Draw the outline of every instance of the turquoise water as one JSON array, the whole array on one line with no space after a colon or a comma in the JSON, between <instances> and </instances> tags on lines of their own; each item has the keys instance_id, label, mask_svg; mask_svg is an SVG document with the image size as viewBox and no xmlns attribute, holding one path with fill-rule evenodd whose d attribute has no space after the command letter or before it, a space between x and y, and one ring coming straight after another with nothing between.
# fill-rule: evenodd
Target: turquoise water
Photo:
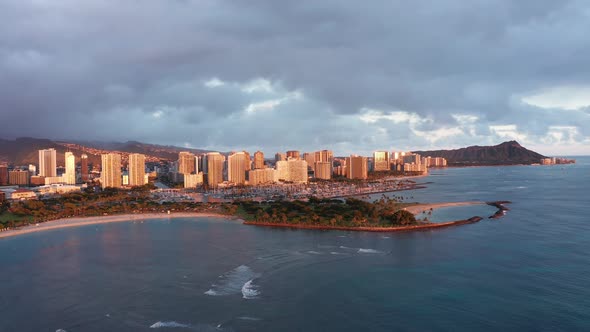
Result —
<instances>
[{"instance_id":1,"label":"turquoise water","mask_svg":"<svg viewBox=\"0 0 590 332\"><path fill-rule=\"evenodd\" d=\"M217 219L194 218L96 225L49 231L0 240L0 331L153 331L157 329L185 331L585 331L590 325L590 221L588 217L590 178L590 159L583 158L575 165L551 167L492 167L437 170L419 181L430 182L428 188L402 193L421 202L513 200L506 217L453 228L409 233L392 234L259 228ZM458 211L440 210L442 214L454 214Z\"/></svg>"},{"instance_id":2,"label":"turquoise water","mask_svg":"<svg viewBox=\"0 0 590 332\"><path fill-rule=\"evenodd\" d=\"M467 219L474 216L479 216L483 218L487 218L495 213L498 209L495 207L485 204L481 204L479 205L473 205L449 207L444 207L432 210L426 210L416 216L417 219L422 220L425 218L429 221L434 223ZM510 204L506 204L507 208Z\"/></svg>"}]
</instances>

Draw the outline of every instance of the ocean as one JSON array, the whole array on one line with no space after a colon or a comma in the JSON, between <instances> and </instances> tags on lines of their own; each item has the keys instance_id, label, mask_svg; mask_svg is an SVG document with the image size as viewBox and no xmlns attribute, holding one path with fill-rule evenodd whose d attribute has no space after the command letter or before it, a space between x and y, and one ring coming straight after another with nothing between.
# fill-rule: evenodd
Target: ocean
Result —
<instances>
[{"instance_id":1,"label":"ocean","mask_svg":"<svg viewBox=\"0 0 590 332\"><path fill-rule=\"evenodd\" d=\"M403 233L374 233L277 229L247 226L231 220L204 218L159 219L68 228L28 234L0 240L0 331L219 331L577 331L590 329L590 195L590 158L580 157L575 165L454 168L432 170L430 176L418 179L429 188L392 193L409 201L430 202L511 200L510 211L501 219L484 219L479 223L437 230ZM487 217L493 209L484 205L442 209L432 217L441 221L447 218L458 219L478 214Z\"/></svg>"}]
</instances>

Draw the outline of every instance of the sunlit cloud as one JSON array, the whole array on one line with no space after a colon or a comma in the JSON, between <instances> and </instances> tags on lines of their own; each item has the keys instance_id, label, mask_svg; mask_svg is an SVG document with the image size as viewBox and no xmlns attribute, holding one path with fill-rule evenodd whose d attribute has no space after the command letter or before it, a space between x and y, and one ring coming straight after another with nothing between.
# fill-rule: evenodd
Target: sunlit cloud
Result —
<instances>
[{"instance_id":1,"label":"sunlit cloud","mask_svg":"<svg viewBox=\"0 0 590 332\"><path fill-rule=\"evenodd\" d=\"M530 105L533 105L542 108L556 108L568 110L576 110L590 106L590 86L564 86L544 90L529 96L522 98L522 101Z\"/></svg>"}]
</instances>

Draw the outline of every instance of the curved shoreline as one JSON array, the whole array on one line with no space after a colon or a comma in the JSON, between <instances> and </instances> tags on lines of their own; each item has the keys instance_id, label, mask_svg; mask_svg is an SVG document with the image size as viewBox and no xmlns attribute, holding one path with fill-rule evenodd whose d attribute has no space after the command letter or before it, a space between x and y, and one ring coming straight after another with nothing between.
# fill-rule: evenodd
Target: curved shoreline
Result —
<instances>
[{"instance_id":1,"label":"curved shoreline","mask_svg":"<svg viewBox=\"0 0 590 332\"><path fill-rule=\"evenodd\" d=\"M268 227L298 229L321 230L331 230L354 231L377 232L396 232L415 231L435 229L443 228L468 224L476 223L482 220L483 218L475 216L468 219L439 223L407 226L391 227L367 227L331 226L313 225L291 224L270 223L252 222L246 221L242 224L249 225Z\"/></svg>"},{"instance_id":2,"label":"curved shoreline","mask_svg":"<svg viewBox=\"0 0 590 332\"><path fill-rule=\"evenodd\" d=\"M415 205L406 207L405 210L415 215L427 210L448 207L468 206L475 205L484 205L489 203L481 201L466 201L464 202L452 202L430 203L417 204Z\"/></svg>"},{"instance_id":3,"label":"curved shoreline","mask_svg":"<svg viewBox=\"0 0 590 332\"><path fill-rule=\"evenodd\" d=\"M42 223L34 224L15 229L12 229L0 232L0 239L25 234L49 230L89 225L93 225L120 222L141 221L151 219L183 218L194 217L211 218L240 219L234 216L216 213L198 212L179 212L170 214L160 213L130 214L111 215L107 216L82 217L66 218L49 221Z\"/></svg>"},{"instance_id":4,"label":"curved shoreline","mask_svg":"<svg viewBox=\"0 0 590 332\"><path fill-rule=\"evenodd\" d=\"M0 239L25 234L63 228L119 222L140 221L152 219L188 218L192 217L211 218L220 218L232 220L243 220L236 216L217 213L203 212L177 212L172 214L160 213L130 214L124 214L104 216L64 218L26 226L20 228L3 231L0 232ZM369 227L331 226L275 223L266 223L251 221L244 221L243 224L267 227L272 227L298 229L327 230L359 231L374 232L396 232L413 231L435 229L468 224L479 222L483 219L477 215L468 219L438 223L393 227ZM494 219L502 217L509 209L504 205L512 202L508 201L485 202L481 201L469 201L463 202L429 203L419 204L407 207L406 210L414 214L418 214L426 210L447 207L477 205L481 205L485 204L497 207L498 211L488 218Z\"/></svg>"}]
</instances>

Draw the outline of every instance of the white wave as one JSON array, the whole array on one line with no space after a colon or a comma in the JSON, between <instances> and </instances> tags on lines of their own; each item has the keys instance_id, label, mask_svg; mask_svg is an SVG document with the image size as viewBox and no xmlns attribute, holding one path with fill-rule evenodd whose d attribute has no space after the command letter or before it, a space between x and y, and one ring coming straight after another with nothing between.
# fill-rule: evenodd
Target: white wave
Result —
<instances>
[{"instance_id":1,"label":"white wave","mask_svg":"<svg viewBox=\"0 0 590 332\"><path fill-rule=\"evenodd\" d=\"M383 239L388 239L392 237L386 236L382 236Z\"/></svg>"},{"instance_id":2,"label":"white wave","mask_svg":"<svg viewBox=\"0 0 590 332\"><path fill-rule=\"evenodd\" d=\"M259 318L247 316L239 316L241 317L237 317L237 319L249 321L260 321L261 319Z\"/></svg>"},{"instance_id":3,"label":"white wave","mask_svg":"<svg viewBox=\"0 0 590 332\"><path fill-rule=\"evenodd\" d=\"M383 252L373 249L368 249L360 248L358 251L358 253L367 253L374 254L381 253Z\"/></svg>"},{"instance_id":4,"label":"white wave","mask_svg":"<svg viewBox=\"0 0 590 332\"><path fill-rule=\"evenodd\" d=\"M150 328L187 328L192 327L188 324L185 324L173 321L158 321L150 326Z\"/></svg>"},{"instance_id":5,"label":"white wave","mask_svg":"<svg viewBox=\"0 0 590 332\"><path fill-rule=\"evenodd\" d=\"M204 293L204 294L212 296L217 296L221 294L219 294L215 291L213 289L209 289L209 290Z\"/></svg>"},{"instance_id":6,"label":"white wave","mask_svg":"<svg viewBox=\"0 0 590 332\"><path fill-rule=\"evenodd\" d=\"M257 297L260 293L257 286L253 284L253 280L249 280L249 281L245 283L242 287L241 291L244 299L253 299Z\"/></svg>"},{"instance_id":7,"label":"white wave","mask_svg":"<svg viewBox=\"0 0 590 332\"><path fill-rule=\"evenodd\" d=\"M66 330L62 329L58 329L54 332L68 332Z\"/></svg>"},{"instance_id":8,"label":"white wave","mask_svg":"<svg viewBox=\"0 0 590 332\"><path fill-rule=\"evenodd\" d=\"M218 281L212 285L210 289L203 293L206 295L215 296L224 296L244 293L245 284L260 276L247 266L241 265L234 269L220 276Z\"/></svg>"},{"instance_id":9,"label":"white wave","mask_svg":"<svg viewBox=\"0 0 590 332\"><path fill-rule=\"evenodd\" d=\"M330 252L330 254L335 255L342 255L342 253L336 252Z\"/></svg>"},{"instance_id":10,"label":"white wave","mask_svg":"<svg viewBox=\"0 0 590 332\"><path fill-rule=\"evenodd\" d=\"M337 236L340 238L346 238L349 236L339 235L341 236Z\"/></svg>"},{"instance_id":11,"label":"white wave","mask_svg":"<svg viewBox=\"0 0 590 332\"><path fill-rule=\"evenodd\" d=\"M341 246L338 248L343 249L355 249L353 248L352 248L344 246Z\"/></svg>"},{"instance_id":12,"label":"white wave","mask_svg":"<svg viewBox=\"0 0 590 332\"><path fill-rule=\"evenodd\" d=\"M307 251L307 253L312 254L318 255L322 253L315 251Z\"/></svg>"}]
</instances>

